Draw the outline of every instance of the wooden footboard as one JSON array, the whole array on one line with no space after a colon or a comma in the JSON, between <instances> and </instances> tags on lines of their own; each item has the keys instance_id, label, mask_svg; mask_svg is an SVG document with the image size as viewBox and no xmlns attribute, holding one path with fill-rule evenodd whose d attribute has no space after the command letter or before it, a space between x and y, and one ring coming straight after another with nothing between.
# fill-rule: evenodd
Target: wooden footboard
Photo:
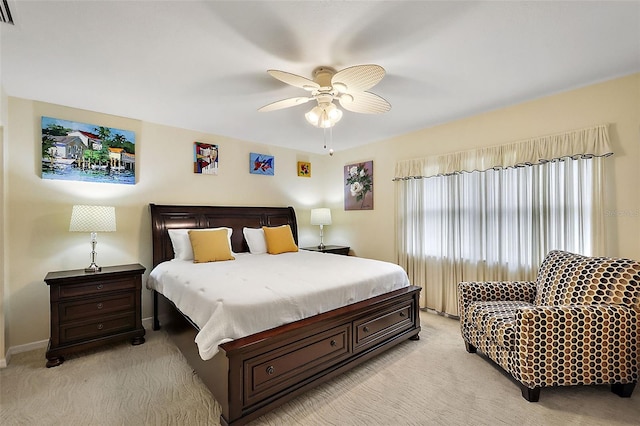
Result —
<instances>
[{"instance_id":1,"label":"wooden footboard","mask_svg":"<svg viewBox=\"0 0 640 426\"><path fill-rule=\"evenodd\" d=\"M309 318L285 325L220 345L220 350L212 360L204 361L200 358L194 340L197 328L176 309L174 305L160 294L154 292L155 307L154 328L162 326L167 332L222 407L221 425L242 425L254 419L310 389L350 369L407 339L417 340L420 329L419 312L419 287L411 286Z\"/></svg>"}]
</instances>

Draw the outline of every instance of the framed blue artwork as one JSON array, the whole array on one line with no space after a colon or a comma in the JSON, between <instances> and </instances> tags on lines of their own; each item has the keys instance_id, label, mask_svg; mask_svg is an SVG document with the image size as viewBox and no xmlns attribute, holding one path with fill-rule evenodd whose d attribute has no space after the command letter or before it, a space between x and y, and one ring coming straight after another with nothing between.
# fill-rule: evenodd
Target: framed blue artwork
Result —
<instances>
[{"instance_id":1,"label":"framed blue artwork","mask_svg":"<svg viewBox=\"0 0 640 426\"><path fill-rule=\"evenodd\" d=\"M135 184L135 133L131 131L47 117L43 116L41 121L42 137L41 153L42 159L42 178L72 181L81 181L123 184Z\"/></svg>"},{"instance_id":2,"label":"framed blue artwork","mask_svg":"<svg viewBox=\"0 0 640 426\"><path fill-rule=\"evenodd\" d=\"M264 154L250 153L250 167L249 169L251 174L256 174L273 176L275 164L274 163L274 156Z\"/></svg>"}]
</instances>

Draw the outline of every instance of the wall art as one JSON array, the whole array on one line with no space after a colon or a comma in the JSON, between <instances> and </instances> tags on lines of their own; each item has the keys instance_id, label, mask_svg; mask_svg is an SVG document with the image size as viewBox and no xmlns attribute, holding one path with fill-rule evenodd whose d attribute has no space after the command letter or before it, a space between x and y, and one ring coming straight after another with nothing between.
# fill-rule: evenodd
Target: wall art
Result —
<instances>
[{"instance_id":1,"label":"wall art","mask_svg":"<svg viewBox=\"0 0 640 426\"><path fill-rule=\"evenodd\" d=\"M42 179L50 179L95 182L121 184L135 184L135 133L131 131L47 117L43 116L41 120L42 138L41 152L42 158Z\"/></svg>"},{"instance_id":2,"label":"wall art","mask_svg":"<svg viewBox=\"0 0 640 426\"><path fill-rule=\"evenodd\" d=\"M218 170L219 150L217 144L211 144L199 142L194 142L194 173L203 174L207 174L218 175Z\"/></svg>"},{"instance_id":3,"label":"wall art","mask_svg":"<svg viewBox=\"0 0 640 426\"><path fill-rule=\"evenodd\" d=\"M373 210L373 161L365 162L347 165L344 169L344 178L345 182L344 193L344 205L345 210Z\"/></svg>"},{"instance_id":4,"label":"wall art","mask_svg":"<svg viewBox=\"0 0 640 426\"><path fill-rule=\"evenodd\" d=\"M300 177L311 177L311 163L309 162L297 162L297 175Z\"/></svg>"},{"instance_id":5,"label":"wall art","mask_svg":"<svg viewBox=\"0 0 640 426\"><path fill-rule=\"evenodd\" d=\"M254 174L267 175L273 176L274 174L275 163L274 156L264 154L250 153L250 173Z\"/></svg>"}]
</instances>

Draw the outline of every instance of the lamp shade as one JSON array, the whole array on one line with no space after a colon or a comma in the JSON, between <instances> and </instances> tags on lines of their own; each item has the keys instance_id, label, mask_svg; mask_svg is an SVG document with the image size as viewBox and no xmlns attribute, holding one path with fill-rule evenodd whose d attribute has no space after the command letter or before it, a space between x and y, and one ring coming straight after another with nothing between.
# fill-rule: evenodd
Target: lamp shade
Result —
<instances>
[{"instance_id":1,"label":"lamp shade","mask_svg":"<svg viewBox=\"0 0 640 426\"><path fill-rule=\"evenodd\" d=\"M343 114L341 110L339 109L332 103L322 103L314 107L309 111L305 115L306 120L315 127L324 128L329 128L334 126L337 122L341 120Z\"/></svg>"},{"instance_id":2,"label":"lamp shade","mask_svg":"<svg viewBox=\"0 0 640 426\"><path fill-rule=\"evenodd\" d=\"M74 205L72 212L69 230L71 232L116 232L116 224L115 207L111 206L100 206L78 205Z\"/></svg>"},{"instance_id":3,"label":"lamp shade","mask_svg":"<svg viewBox=\"0 0 640 426\"><path fill-rule=\"evenodd\" d=\"M331 212L329 208L318 208L311 210L311 217L310 221L311 225L329 225L332 223L331 216Z\"/></svg>"}]
</instances>

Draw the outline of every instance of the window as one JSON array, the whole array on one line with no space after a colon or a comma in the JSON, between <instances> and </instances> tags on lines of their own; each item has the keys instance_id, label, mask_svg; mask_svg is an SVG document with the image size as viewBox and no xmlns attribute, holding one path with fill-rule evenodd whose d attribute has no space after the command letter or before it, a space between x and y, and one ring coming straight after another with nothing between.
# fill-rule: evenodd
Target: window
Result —
<instances>
[{"instance_id":1,"label":"window","mask_svg":"<svg viewBox=\"0 0 640 426\"><path fill-rule=\"evenodd\" d=\"M422 306L457 316L456 288L459 281L533 280L544 257L550 250L560 249L588 255L599 254L604 246L602 189L604 157L583 154L542 161L536 164L518 164L503 168L499 166L482 171L449 173L445 175L425 176L406 176L398 179L397 248L397 262L405 268L412 283L423 287Z\"/></svg>"}]
</instances>

